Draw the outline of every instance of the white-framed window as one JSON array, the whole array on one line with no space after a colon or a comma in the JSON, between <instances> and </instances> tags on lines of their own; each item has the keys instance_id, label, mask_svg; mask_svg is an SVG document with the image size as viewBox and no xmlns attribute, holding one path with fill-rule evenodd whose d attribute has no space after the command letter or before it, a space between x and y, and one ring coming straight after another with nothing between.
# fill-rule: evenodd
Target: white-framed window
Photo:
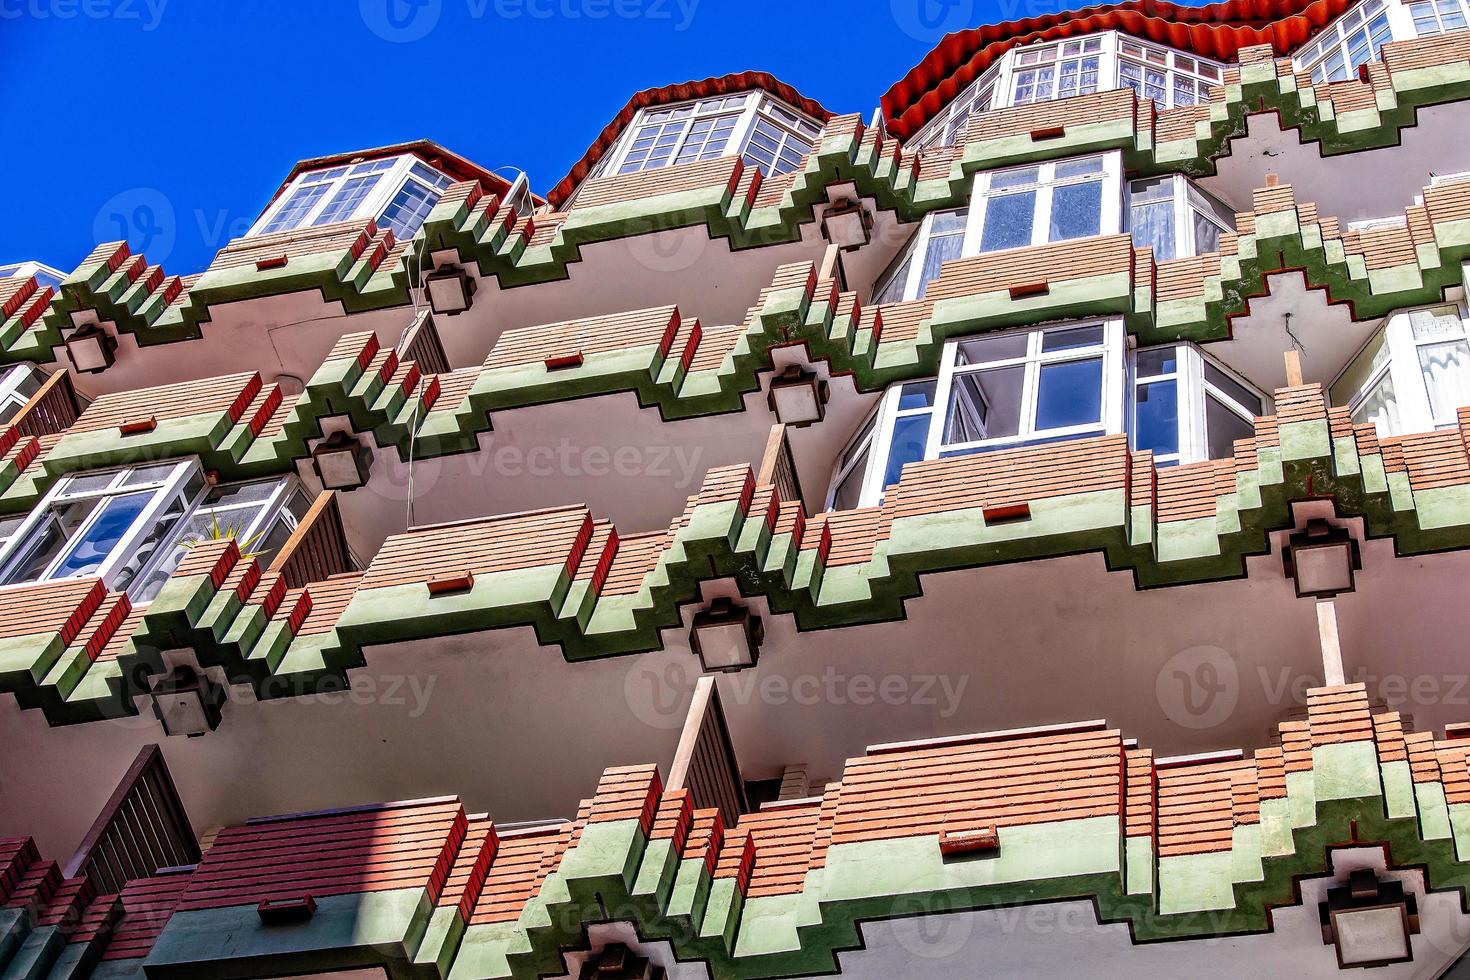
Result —
<instances>
[{"instance_id":1,"label":"white-framed window","mask_svg":"<svg viewBox=\"0 0 1470 980\"><path fill-rule=\"evenodd\" d=\"M794 171L814 146L821 131L821 124L764 93L754 91L678 104L640 109L614 148L601 159L591 175L631 173L740 154L748 165L759 166L768 177Z\"/></svg>"},{"instance_id":2,"label":"white-framed window","mask_svg":"<svg viewBox=\"0 0 1470 980\"><path fill-rule=\"evenodd\" d=\"M1416 37L1432 36L1455 30L1465 29L1468 23L1466 6L1464 0L1416 0L1406 5L1413 22Z\"/></svg>"},{"instance_id":3,"label":"white-framed window","mask_svg":"<svg viewBox=\"0 0 1470 980\"><path fill-rule=\"evenodd\" d=\"M1099 35L1056 43L1023 47L1014 52L1011 105L1021 105L1097 92L1101 76L1103 39Z\"/></svg>"},{"instance_id":4,"label":"white-framed window","mask_svg":"<svg viewBox=\"0 0 1470 980\"><path fill-rule=\"evenodd\" d=\"M928 213L903 249L876 282L871 302L888 303L923 298L928 286L939 276L943 262L959 257L962 253L967 223L967 209Z\"/></svg>"},{"instance_id":5,"label":"white-framed window","mask_svg":"<svg viewBox=\"0 0 1470 980\"><path fill-rule=\"evenodd\" d=\"M282 545L309 504L293 477L216 487L208 486L198 460L185 460L68 476L57 483L30 513L0 521L0 585L90 577L100 577L109 589L127 591L137 605L151 601L193 544L214 537L235 537L242 552L265 560Z\"/></svg>"},{"instance_id":6,"label":"white-framed window","mask_svg":"<svg viewBox=\"0 0 1470 980\"><path fill-rule=\"evenodd\" d=\"M1130 182L1129 194L1129 224L1134 244L1140 247L1152 247L1156 260L1162 260L1218 252L1221 234L1235 230L1234 210L1183 176L1169 175Z\"/></svg>"},{"instance_id":7,"label":"white-framed window","mask_svg":"<svg viewBox=\"0 0 1470 980\"><path fill-rule=\"evenodd\" d=\"M1120 159L1116 152L977 174L965 255L1098 235L1119 233L1121 225Z\"/></svg>"},{"instance_id":8,"label":"white-framed window","mask_svg":"<svg viewBox=\"0 0 1470 980\"><path fill-rule=\"evenodd\" d=\"M34 276L39 286L43 288L48 286L59 288L65 277L60 271L42 263L31 261L0 265L0 279L11 278L28 278Z\"/></svg>"},{"instance_id":9,"label":"white-framed window","mask_svg":"<svg viewBox=\"0 0 1470 980\"><path fill-rule=\"evenodd\" d=\"M898 481L904 465L916 461L1123 431L1125 377L1123 320L1114 318L988 334L950 341L945 345L939 378L893 384L837 460L827 496L828 509L843 510L880 504L886 489Z\"/></svg>"},{"instance_id":10,"label":"white-framed window","mask_svg":"<svg viewBox=\"0 0 1470 980\"><path fill-rule=\"evenodd\" d=\"M1316 39L1296 55L1295 64L1298 71L1307 71L1314 83L1341 81L1356 77L1358 68L1365 63L1379 59L1382 46L1393 38L1388 0L1364 0L1322 31Z\"/></svg>"},{"instance_id":11,"label":"white-framed window","mask_svg":"<svg viewBox=\"0 0 1470 980\"><path fill-rule=\"evenodd\" d=\"M373 218L381 229L391 229L399 240L413 237L452 179L409 154L317 170L299 175L257 222L249 234L265 234L344 221Z\"/></svg>"},{"instance_id":12,"label":"white-framed window","mask_svg":"<svg viewBox=\"0 0 1470 980\"><path fill-rule=\"evenodd\" d=\"M1233 456L1235 440L1252 437L1256 417L1270 413L1270 400L1258 389L1189 342L1136 350L1132 356L1132 400L1129 426L1130 442L1134 449L1152 451L1155 465L1162 467Z\"/></svg>"},{"instance_id":13,"label":"white-framed window","mask_svg":"<svg viewBox=\"0 0 1470 980\"><path fill-rule=\"evenodd\" d=\"M1332 388L1335 403L1347 402L1355 422L1373 424L1382 437L1456 426L1458 408L1470 404L1470 343L1463 310L1453 304L1393 313L1384 327L1354 360Z\"/></svg>"},{"instance_id":14,"label":"white-framed window","mask_svg":"<svg viewBox=\"0 0 1470 980\"><path fill-rule=\"evenodd\" d=\"M1206 101L1213 88L1223 81L1223 67L1219 64L1157 45L1146 43L1121 35L1118 42L1118 74L1120 86L1132 87L1142 98L1151 99L1161 107L1194 105Z\"/></svg>"},{"instance_id":15,"label":"white-framed window","mask_svg":"<svg viewBox=\"0 0 1470 980\"><path fill-rule=\"evenodd\" d=\"M975 114L984 112L994 107L998 79L1002 62L998 62L973 81L938 114L921 128L910 141L912 148L921 149L936 146L952 146L959 142L969 121Z\"/></svg>"},{"instance_id":16,"label":"white-framed window","mask_svg":"<svg viewBox=\"0 0 1470 980\"><path fill-rule=\"evenodd\" d=\"M45 378L33 364L21 363L0 371L0 424L9 423L39 390Z\"/></svg>"}]
</instances>

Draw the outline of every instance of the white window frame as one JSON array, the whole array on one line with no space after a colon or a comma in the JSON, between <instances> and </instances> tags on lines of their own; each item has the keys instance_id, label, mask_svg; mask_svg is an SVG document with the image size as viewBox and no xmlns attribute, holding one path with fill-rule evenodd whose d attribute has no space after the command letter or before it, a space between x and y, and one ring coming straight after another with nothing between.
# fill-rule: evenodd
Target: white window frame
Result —
<instances>
[{"instance_id":1,"label":"white window frame","mask_svg":"<svg viewBox=\"0 0 1470 980\"><path fill-rule=\"evenodd\" d=\"M50 286L58 289L66 277L61 271L39 262L33 261L25 261L0 266L0 279L11 278L26 278L35 277L40 287Z\"/></svg>"},{"instance_id":2,"label":"white window frame","mask_svg":"<svg viewBox=\"0 0 1470 980\"><path fill-rule=\"evenodd\" d=\"M953 339L946 342L934 401L935 423L931 424L926 460L1038 442L1122 432L1124 386L1126 375L1123 359L1125 344L1122 318L1115 318L1080 321ZM956 376L1022 364L1026 370L1023 386L1020 432L1013 436L994 437L954 444L945 441L950 401ZM1035 429L1041 367L1051 364L1098 358L1102 359L1102 373L1100 418L1098 422L1045 430ZM1027 351L1025 356L971 365L956 365L960 345L967 341L1006 334L1027 334ZM1044 335L1093 326L1103 326L1103 340L1101 345L1047 352L1041 350Z\"/></svg>"},{"instance_id":3,"label":"white window frame","mask_svg":"<svg viewBox=\"0 0 1470 980\"><path fill-rule=\"evenodd\" d=\"M386 210L406 184L411 181L426 189L436 200L452 182L451 178L413 154L402 155L367 160L309 171L298 175L266 210L248 232L250 236L301 230L313 227L345 185L355 178L378 174L378 179L351 211L329 223L371 218L383 226L382 219ZM328 185L327 189L302 215L294 224L267 232L278 215L287 208L293 196L301 189L322 184ZM433 174L432 178L414 172L416 165ZM409 236L418 231L414 227Z\"/></svg>"},{"instance_id":4,"label":"white window frame","mask_svg":"<svg viewBox=\"0 0 1470 980\"><path fill-rule=\"evenodd\" d=\"M1409 18L1414 37L1427 37L1440 35L1450 31L1466 29L1470 24L1470 11L1467 7L1466 0L1410 0L1402 4ZM1445 25L1446 16L1457 15L1460 20L1459 24ZM1433 29L1420 29L1423 21L1433 21ZM1397 38L1397 25L1394 25Z\"/></svg>"},{"instance_id":5,"label":"white window frame","mask_svg":"<svg viewBox=\"0 0 1470 980\"><path fill-rule=\"evenodd\" d=\"M1407 9L1394 0L1362 0L1318 32L1317 37L1295 55L1293 61L1295 71L1308 74L1313 82L1317 84L1355 79L1359 65L1381 60L1381 45L1393 40L1415 37L1413 24ZM1369 44L1369 57L1355 65L1352 59L1352 52L1356 46L1352 40L1360 35ZM1367 28L1381 13L1385 19L1385 32L1381 38ZM1329 71L1327 64L1335 55L1340 57L1340 73L1336 66Z\"/></svg>"},{"instance_id":6,"label":"white window frame","mask_svg":"<svg viewBox=\"0 0 1470 980\"><path fill-rule=\"evenodd\" d=\"M1183 176L1178 174L1160 177L1136 179L1128 183L1125 206L1130 234L1133 229L1133 198L1136 187L1157 181L1169 184L1173 212L1175 253L1171 258L1185 258L1203 254L1196 239L1194 215L1198 214L1219 229L1222 234L1235 232L1235 212L1232 207ZM1144 247L1150 243L1134 241L1135 247ZM1206 206L1202 207L1200 201L1195 200L1194 195L1198 195Z\"/></svg>"},{"instance_id":7,"label":"white window frame","mask_svg":"<svg viewBox=\"0 0 1470 980\"><path fill-rule=\"evenodd\" d=\"M6 423L14 419L15 415L23 408L46 381L46 376L37 368L28 362L22 362L5 369L0 376L0 424ZM35 390L27 391L33 381Z\"/></svg>"},{"instance_id":8,"label":"white window frame","mask_svg":"<svg viewBox=\"0 0 1470 980\"><path fill-rule=\"evenodd\" d=\"M117 576L133 557L137 549L169 505L183 503L176 524L137 571L127 587L142 586L176 546L183 530L214 488L205 481L199 460L190 458L170 464L144 464L107 471L94 471L64 477L36 504L22 522L9 529L0 542L0 595L6 588L79 578L100 578L108 589L115 589ZM151 498L96 569L82 574L62 576L55 574L72 549L72 543L84 536L104 511L100 504L82 522L37 577L23 581L9 581L32 548L40 543L42 533L56 506L91 498L119 497L135 493L151 493ZM290 513L286 505L299 486L294 476L281 477L268 503L239 537L247 542L252 534L270 528L276 519ZM132 484L126 482L137 470L169 467L153 479ZM75 490L78 482L110 475L110 481L91 489ZM199 490L188 494L190 483L197 483Z\"/></svg>"},{"instance_id":9,"label":"white window frame","mask_svg":"<svg viewBox=\"0 0 1470 980\"><path fill-rule=\"evenodd\" d=\"M1435 416L1419 356L1419 348L1463 340L1470 344L1470 329L1464 304L1441 303L1395 311L1387 317L1382 332L1384 349L1389 353L1385 362L1372 370L1351 395L1348 408L1354 422L1366 422L1357 415L1371 393L1385 376L1390 376L1399 414L1400 430L1394 431L1387 425L1378 425L1379 436L1385 437L1457 427L1457 411L1439 417ZM1413 331L1413 315L1417 313L1453 315L1460 320L1461 336L1416 340ZM1369 356L1366 346L1358 357ZM1356 357L1345 373L1358 363Z\"/></svg>"},{"instance_id":10,"label":"white window frame","mask_svg":"<svg viewBox=\"0 0 1470 980\"><path fill-rule=\"evenodd\" d=\"M1010 75L1006 92L1009 106L1032 105L1106 90L1108 79L1113 76L1114 59L1110 56L1108 38L1102 33L1063 40L1027 45L1008 52ZM1020 101L1018 90L1022 76L1029 72L1040 72L1048 67L1052 70L1047 94ZM1077 90L1066 95L1060 94L1064 65L1077 64L1078 83ZM1081 79L1085 61L1096 58L1096 78L1091 88L1084 88Z\"/></svg>"},{"instance_id":11,"label":"white window frame","mask_svg":"<svg viewBox=\"0 0 1470 980\"><path fill-rule=\"evenodd\" d=\"M996 176L1027 170L1035 170L1039 173L1034 187L1036 191L1030 242L1013 248L1031 247L1049 243L1049 231L1053 193L1057 186L1087 182L1097 178L1091 173L1057 180L1055 176L1057 166L1092 159L1102 160L1099 228L1095 236L1119 234L1123 225L1122 213L1125 205L1122 189L1121 154L1116 150L977 173L974 180L968 226L962 255L966 257L981 254L986 213L993 197L1007 196L1024 191L1026 187L1020 186L1002 189L992 196L991 187Z\"/></svg>"},{"instance_id":12,"label":"white window frame","mask_svg":"<svg viewBox=\"0 0 1470 980\"><path fill-rule=\"evenodd\" d=\"M958 232L944 232L945 237L957 235L961 238L961 251L957 259L967 256L966 245L969 238L969 220L964 208L927 213L909 240L875 282L871 294L871 302L880 302L877 298L889 288L901 270L904 272L904 285L899 299L881 301L887 303L909 301L921 298L928 284L923 281L923 268L934 233L932 228L940 215L961 215L964 223Z\"/></svg>"},{"instance_id":13,"label":"white window frame","mask_svg":"<svg viewBox=\"0 0 1470 980\"><path fill-rule=\"evenodd\" d=\"M851 441L842 449L847 461L836 468L825 499L825 510L834 508L838 490L851 472L860 464L866 467L861 486L858 507L879 506L887 488L883 482L887 471L895 428L902 418L930 415L931 434L936 414L938 388L936 379L931 378L893 384L885 390L878 405L857 431L862 438ZM906 389L933 385L935 391L927 407L901 409L901 402ZM924 460L930 459L926 445Z\"/></svg>"},{"instance_id":14,"label":"white window frame","mask_svg":"<svg viewBox=\"0 0 1470 980\"><path fill-rule=\"evenodd\" d=\"M1200 104L1208 99L1215 88L1223 84L1224 64L1168 47L1151 43L1114 31L1117 54L1117 88L1134 87L1140 98L1153 98L1146 94L1148 70L1160 72L1164 75L1164 99L1152 99L1160 108ZM1138 86L1133 86L1125 77L1125 64L1141 68ZM1187 100L1178 99L1179 80L1188 80L1192 96Z\"/></svg>"},{"instance_id":15,"label":"white window frame","mask_svg":"<svg viewBox=\"0 0 1470 980\"><path fill-rule=\"evenodd\" d=\"M604 155L590 173L589 178L623 173L622 169L642 128L653 123L652 116L690 106L694 106L694 112L684 118L682 131L670 150L666 162L655 168L641 167L628 174L664 169L675 165L697 118L739 115L721 151L703 160L745 155L758 120L763 119L773 123L789 137L809 145L803 156L819 143L823 125L796 108L759 90L640 108L622 132L613 148ZM775 110L789 114L799 120L795 127L779 117ZM718 108L701 111L701 105L718 103ZM735 98L744 99L736 108L729 104ZM767 178L791 171L781 170L777 174L765 173ZM803 132L802 123L811 128L811 132Z\"/></svg>"},{"instance_id":16,"label":"white window frame","mask_svg":"<svg viewBox=\"0 0 1470 980\"><path fill-rule=\"evenodd\" d=\"M1005 58L1001 58L946 104L945 108L921 128L910 141L911 148L920 150L932 147L955 146L972 116L997 108L1003 100L1004 91L999 87Z\"/></svg>"},{"instance_id":17,"label":"white window frame","mask_svg":"<svg viewBox=\"0 0 1470 980\"><path fill-rule=\"evenodd\" d=\"M1236 372L1201 350L1194 343L1181 342L1130 351L1129 362L1128 434L1130 446L1136 449L1139 430L1137 419L1138 393L1140 388L1174 382L1178 412L1178 450L1172 453L1155 453L1153 459L1156 466L1162 467L1203 461L1210 458L1207 414L1208 400L1212 398L1224 408L1253 426L1257 416L1270 414L1273 406L1271 397ZM1175 371L1141 375L1138 360L1144 353L1173 348L1175 353ZM1253 411L1251 406L1241 402L1229 391L1216 385L1205 370L1207 363L1260 400L1260 412Z\"/></svg>"}]
</instances>

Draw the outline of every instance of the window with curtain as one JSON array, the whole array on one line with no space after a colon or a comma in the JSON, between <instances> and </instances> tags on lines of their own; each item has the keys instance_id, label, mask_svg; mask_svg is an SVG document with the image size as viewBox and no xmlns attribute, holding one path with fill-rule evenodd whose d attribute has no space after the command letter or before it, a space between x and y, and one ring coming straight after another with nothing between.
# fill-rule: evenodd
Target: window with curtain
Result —
<instances>
[{"instance_id":1,"label":"window with curtain","mask_svg":"<svg viewBox=\"0 0 1470 980\"><path fill-rule=\"evenodd\" d=\"M929 285L940 275L943 263L961 256L968 215L967 208L928 214L908 243L877 281L873 294L873 303L888 303L923 298Z\"/></svg>"},{"instance_id":2,"label":"window with curtain","mask_svg":"<svg viewBox=\"0 0 1470 980\"><path fill-rule=\"evenodd\" d=\"M1103 37L1094 36L1053 44L1030 46L1014 53L1013 83L1011 105L1019 105L1089 94L1098 90Z\"/></svg>"},{"instance_id":3,"label":"window with curtain","mask_svg":"<svg viewBox=\"0 0 1470 980\"><path fill-rule=\"evenodd\" d=\"M1156 260L1166 260L1218 251L1221 233L1234 230L1234 210L1179 174L1132 181L1129 192L1129 223L1135 246L1152 248Z\"/></svg>"},{"instance_id":4,"label":"window with curtain","mask_svg":"<svg viewBox=\"0 0 1470 980\"><path fill-rule=\"evenodd\" d=\"M1462 310L1454 305L1398 312L1389 316L1383 329L1353 361L1331 389L1335 402L1346 401L1356 422L1372 423L1383 437L1456 426L1458 410L1470 404L1470 342Z\"/></svg>"},{"instance_id":5,"label":"window with curtain","mask_svg":"<svg viewBox=\"0 0 1470 980\"><path fill-rule=\"evenodd\" d=\"M1114 177L1104 156L1093 156L998 171L982 176L984 217L981 223L979 250L983 252L1086 237L1116 230L1118 222L1115 183L1111 194L1105 190Z\"/></svg>"}]
</instances>

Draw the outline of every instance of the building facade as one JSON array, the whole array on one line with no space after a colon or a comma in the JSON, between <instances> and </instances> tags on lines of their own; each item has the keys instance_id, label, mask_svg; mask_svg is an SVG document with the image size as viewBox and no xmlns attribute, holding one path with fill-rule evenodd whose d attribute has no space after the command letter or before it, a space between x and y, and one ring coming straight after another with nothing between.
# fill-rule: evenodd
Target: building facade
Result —
<instances>
[{"instance_id":1,"label":"building facade","mask_svg":"<svg viewBox=\"0 0 1470 980\"><path fill-rule=\"evenodd\" d=\"M69 273L26 260L0 269L0 977L50 980L907 977L1470 976L1470 660L1470 337L1464 275L1470 248L1470 14L1462 0L1229 0L1200 9L1131 1L950 34L866 113L840 113L757 71L638 92L546 195L427 140L301 162L244 235L186 275L106 242Z\"/></svg>"}]
</instances>

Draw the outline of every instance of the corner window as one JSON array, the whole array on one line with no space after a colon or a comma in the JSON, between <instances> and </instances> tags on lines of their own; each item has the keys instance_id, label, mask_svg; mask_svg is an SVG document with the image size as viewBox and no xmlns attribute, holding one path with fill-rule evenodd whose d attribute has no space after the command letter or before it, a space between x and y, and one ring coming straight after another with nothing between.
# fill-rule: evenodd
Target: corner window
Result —
<instances>
[{"instance_id":1,"label":"corner window","mask_svg":"<svg viewBox=\"0 0 1470 980\"><path fill-rule=\"evenodd\" d=\"M889 303L923 298L929 284L939 277L943 262L962 256L968 212L967 208L927 214L917 231L877 282L873 294L873 303Z\"/></svg>"},{"instance_id":2,"label":"corner window","mask_svg":"<svg viewBox=\"0 0 1470 980\"><path fill-rule=\"evenodd\" d=\"M1322 31L1316 40L1297 55L1295 61L1298 71L1307 71L1314 83L1341 81L1356 77L1358 68L1367 62L1379 59L1382 45L1393 39L1386 0L1364 0Z\"/></svg>"},{"instance_id":3,"label":"corner window","mask_svg":"<svg viewBox=\"0 0 1470 980\"><path fill-rule=\"evenodd\" d=\"M1261 392L1190 343L1138 350L1133 356L1133 393L1129 442L1135 450L1153 452L1155 464L1161 467L1233 456L1235 441L1253 436L1255 417L1269 413L1269 401Z\"/></svg>"},{"instance_id":4,"label":"corner window","mask_svg":"<svg viewBox=\"0 0 1470 980\"><path fill-rule=\"evenodd\" d=\"M1383 331L1371 341L1332 387L1333 401L1348 404L1355 422L1373 424L1381 437L1455 427L1459 408L1470 404L1470 343L1462 311L1452 305L1391 314Z\"/></svg>"},{"instance_id":5,"label":"corner window","mask_svg":"<svg viewBox=\"0 0 1470 980\"><path fill-rule=\"evenodd\" d=\"M1134 181L1130 185L1129 223L1134 243L1137 247L1151 247L1157 261L1218 252L1221 233L1234 231L1234 213L1232 209L1182 176L1175 175Z\"/></svg>"},{"instance_id":6,"label":"corner window","mask_svg":"<svg viewBox=\"0 0 1470 980\"><path fill-rule=\"evenodd\" d=\"M822 128L819 123L761 92L751 92L674 105L641 109L616 147L601 160L592 175L607 173L625 174L740 154L748 165L760 167L767 176L785 174L796 169L815 144Z\"/></svg>"},{"instance_id":7,"label":"corner window","mask_svg":"<svg viewBox=\"0 0 1470 980\"><path fill-rule=\"evenodd\" d=\"M1051 162L976 175L975 198L980 204L975 213L978 242L976 251L985 252L1118 232L1120 225L1119 161L1116 153Z\"/></svg>"},{"instance_id":8,"label":"corner window","mask_svg":"<svg viewBox=\"0 0 1470 980\"><path fill-rule=\"evenodd\" d=\"M1032 46L1016 51L1013 70L1012 105L1020 105L1096 92L1099 84L1102 44L1102 38L1095 36L1056 44Z\"/></svg>"},{"instance_id":9,"label":"corner window","mask_svg":"<svg viewBox=\"0 0 1470 980\"><path fill-rule=\"evenodd\" d=\"M413 237L443 192L452 182L450 178L409 154L308 172L297 177L249 234L266 234L353 220L375 219L380 229L391 229L399 240Z\"/></svg>"},{"instance_id":10,"label":"corner window","mask_svg":"<svg viewBox=\"0 0 1470 980\"><path fill-rule=\"evenodd\" d=\"M151 600L195 543L217 537L235 537L243 553L263 557L280 546L304 509L294 481L288 478L226 487L209 487L196 460L70 476L60 481L28 515L0 526L0 585L96 576L110 589L128 592L136 604Z\"/></svg>"},{"instance_id":11,"label":"corner window","mask_svg":"<svg viewBox=\"0 0 1470 980\"><path fill-rule=\"evenodd\" d=\"M1120 86L1132 87L1141 98L1150 99L1161 107L1194 105L1206 101L1214 87L1222 81L1224 69L1218 64L1166 48L1119 36L1118 71Z\"/></svg>"},{"instance_id":12,"label":"corner window","mask_svg":"<svg viewBox=\"0 0 1470 980\"><path fill-rule=\"evenodd\" d=\"M999 69L998 63L968 86L942 111L922 128L912 139L911 144L915 149L923 149L935 146L952 146L959 143L969 121L974 115L988 110L993 107Z\"/></svg>"},{"instance_id":13,"label":"corner window","mask_svg":"<svg viewBox=\"0 0 1470 980\"><path fill-rule=\"evenodd\" d=\"M921 460L1121 431L1123 394L1123 333L1121 319L1024 331L992 334L947 343L939 378L896 385L888 389L874 412L838 459L827 499L830 510L879 505L887 488L899 481L904 465Z\"/></svg>"}]
</instances>

